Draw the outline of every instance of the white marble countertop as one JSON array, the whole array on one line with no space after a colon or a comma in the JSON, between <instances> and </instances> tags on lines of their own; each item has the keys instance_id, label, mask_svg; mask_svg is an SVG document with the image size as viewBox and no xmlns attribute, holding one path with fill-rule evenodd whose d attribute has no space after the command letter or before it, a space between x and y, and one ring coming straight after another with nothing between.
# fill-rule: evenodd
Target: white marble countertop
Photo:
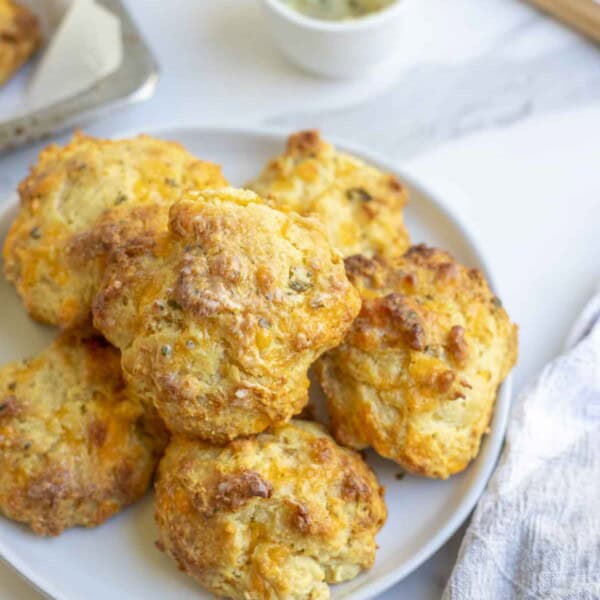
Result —
<instances>
[{"instance_id":1,"label":"white marble countertop","mask_svg":"<svg viewBox=\"0 0 600 600\"><path fill-rule=\"evenodd\" d=\"M600 50L516 0L420 0L408 10L405 48L396 65L361 82L324 81L305 74L288 64L271 45L255 0L171 0L167 7L163 0L126 0L129 8L155 51L163 74L155 97L147 103L123 109L85 127L94 135L141 131L163 125L190 124L267 125L289 130L308 126L371 147L440 187L481 242L495 272L504 303L521 327L521 357L514 376L517 392L559 349L569 325L600 279ZM460 531L447 545L409 577L381 597L385 599L439 599L462 537ZM0 158L0 193L4 197L24 175L23 165L33 160L40 145ZM0 598L25 600L40 597L6 567L0 564Z\"/></svg>"}]
</instances>

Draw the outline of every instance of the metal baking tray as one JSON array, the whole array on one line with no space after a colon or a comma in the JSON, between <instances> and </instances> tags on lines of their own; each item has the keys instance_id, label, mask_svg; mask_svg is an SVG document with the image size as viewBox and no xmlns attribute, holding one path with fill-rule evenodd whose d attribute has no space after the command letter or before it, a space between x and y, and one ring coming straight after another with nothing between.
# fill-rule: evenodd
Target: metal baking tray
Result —
<instances>
[{"instance_id":1,"label":"metal baking tray","mask_svg":"<svg viewBox=\"0 0 600 600\"><path fill-rule=\"evenodd\" d=\"M142 38L134 23L120 0L98 0L107 8L120 18L123 44L123 60L118 70L100 81L91 88L75 96L59 101L54 104L5 121L0 122L0 154L33 141L48 137L57 132L86 121L112 108L149 98L154 92L159 76L158 66L149 48Z\"/></svg>"}]
</instances>

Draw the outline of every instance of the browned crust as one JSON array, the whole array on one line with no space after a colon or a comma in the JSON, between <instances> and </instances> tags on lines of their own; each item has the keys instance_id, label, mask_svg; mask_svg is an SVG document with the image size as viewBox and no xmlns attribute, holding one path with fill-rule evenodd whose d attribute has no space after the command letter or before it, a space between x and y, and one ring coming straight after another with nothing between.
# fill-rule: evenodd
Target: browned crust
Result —
<instances>
[{"instance_id":1,"label":"browned crust","mask_svg":"<svg viewBox=\"0 0 600 600\"><path fill-rule=\"evenodd\" d=\"M239 599L267 600L274 598L325 598L326 584L354 578L361 570L372 565L376 549L375 536L386 518L383 490L360 455L340 446L317 424L294 420L262 434L232 441L224 446L217 446L175 435L160 465L156 485L156 519L160 535L158 547L174 558L180 568L217 595ZM317 588L321 594L310 594Z\"/></svg>"},{"instance_id":2,"label":"browned crust","mask_svg":"<svg viewBox=\"0 0 600 600\"><path fill-rule=\"evenodd\" d=\"M49 145L40 154L37 162L19 186L21 208L5 240L3 251L5 276L16 287L28 312L36 319L68 329L89 322L92 299L101 279L107 257L126 242L133 247L147 236L167 229L169 207L187 190L217 187L227 184L218 166L195 158L179 144L141 135L131 139L113 140L97 139L77 132L66 146Z\"/></svg>"},{"instance_id":3,"label":"browned crust","mask_svg":"<svg viewBox=\"0 0 600 600\"><path fill-rule=\"evenodd\" d=\"M289 136L286 149L286 153L292 155L315 154L322 148L324 143L318 130L305 130Z\"/></svg>"},{"instance_id":4,"label":"browned crust","mask_svg":"<svg viewBox=\"0 0 600 600\"><path fill-rule=\"evenodd\" d=\"M486 431L493 409L497 388L517 359L517 329L489 288L481 271L460 265L446 252L421 244L412 247L400 259L388 260L378 257L351 256L345 259L346 273L363 297L361 310L342 344L322 357L316 366L319 379L326 394L336 440L355 448L370 445L383 456L393 459L409 471L425 476L445 478L464 469L477 454L482 436Z\"/></svg>"},{"instance_id":5,"label":"browned crust","mask_svg":"<svg viewBox=\"0 0 600 600\"><path fill-rule=\"evenodd\" d=\"M263 479L256 471L250 470L246 470L223 478L217 485L217 492L214 499L217 510L221 509L236 510L252 498L270 498L274 489L271 484Z\"/></svg>"},{"instance_id":6,"label":"browned crust","mask_svg":"<svg viewBox=\"0 0 600 600\"><path fill-rule=\"evenodd\" d=\"M378 254L390 257L400 256L409 245L409 236L403 221L403 210L408 198L407 191L394 175L380 170L356 157L337 150L323 139L317 129L298 132L290 136L284 153L268 162L261 174L246 186L268 200L279 209L287 211L292 210L306 216L310 215L319 219L325 226L330 243L345 256L359 253L371 256Z\"/></svg>"},{"instance_id":7,"label":"browned crust","mask_svg":"<svg viewBox=\"0 0 600 600\"><path fill-rule=\"evenodd\" d=\"M67 528L79 525L90 527L98 525L145 493L150 484L154 469L166 441L163 431L152 420L150 409L147 416L144 407L125 385L122 377L119 352L90 331L72 331L63 334L44 352L27 362L17 361L0 368L0 513L14 520L25 523L38 535L57 535Z\"/></svg>"},{"instance_id":8,"label":"browned crust","mask_svg":"<svg viewBox=\"0 0 600 600\"><path fill-rule=\"evenodd\" d=\"M125 246L113 253L100 291L93 303L94 325L123 351L123 365L126 377L153 401L171 431L223 443L238 436L253 434L285 421L301 411L308 399L308 368L318 355L339 343L359 309L358 295L346 277L341 257L332 250L319 223L296 215L273 210L251 191L229 189L205 190L170 207L169 231L155 238L156 244L130 254Z\"/></svg>"}]
</instances>

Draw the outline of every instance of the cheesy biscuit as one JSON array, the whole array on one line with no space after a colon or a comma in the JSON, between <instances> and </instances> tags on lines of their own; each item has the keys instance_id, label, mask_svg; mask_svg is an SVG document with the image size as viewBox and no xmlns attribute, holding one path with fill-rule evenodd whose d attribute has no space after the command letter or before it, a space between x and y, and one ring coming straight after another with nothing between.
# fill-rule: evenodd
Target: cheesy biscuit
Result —
<instances>
[{"instance_id":1,"label":"cheesy biscuit","mask_svg":"<svg viewBox=\"0 0 600 600\"><path fill-rule=\"evenodd\" d=\"M65 148L50 144L40 155L39 160L19 187L20 209L4 244L4 268L7 279L14 284L28 311L36 319L65 328L85 323L90 317L91 302L101 278L107 254L118 245L148 232L166 229L169 208L186 190L226 184L218 166L196 159L178 144L144 136L116 141L95 139L78 133Z\"/></svg>"},{"instance_id":2,"label":"cheesy biscuit","mask_svg":"<svg viewBox=\"0 0 600 600\"><path fill-rule=\"evenodd\" d=\"M0 514L27 524L39 535L57 535L67 528L79 525L90 527L98 525L142 496L148 488L165 439L154 436L148 428L145 412L140 401L125 384L121 375L119 352L100 337L83 332L68 332L60 335L50 347L34 359L10 363L0 368Z\"/></svg>"},{"instance_id":3,"label":"cheesy biscuit","mask_svg":"<svg viewBox=\"0 0 600 600\"><path fill-rule=\"evenodd\" d=\"M347 273L362 295L362 309L342 344L325 355L316 368L327 399L335 437L341 443L357 449L371 446L380 454L395 461L411 472L431 477L445 478L464 469L477 454L482 436L487 429L499 385L515 363L517 355L517 329L489 288L481 272L461 265L444 252L420 245L412 248L403 257L390 263L359 256L346 259Z\"/></svg>"},{"instance_id":4,"label":"cheesy biscuit","mask_svg":"<svg viewBox=\"0 0 600 600\"><path fill-rule=\"evenodd\" d=\"M342 257L330 247L320 222L291 213L285 214L266 205L250 190L222 189L197 192L171 207L169 232L121 248L112 258L93 308L95 326L124 353L122 361L125 376L145 398L152 399L170 431L184 433L217 442L259 432L300 412L308 400L308 367L324 352L339 344L359 309L359 296L346 277Z\"/></svg>"},{"instance_id":5,"label":"cheesy biscuit","mask_svg":"<svg viewBox=\"0 0 600 600\"><path fill-rule=\"evenodd\" d=\"M321 138L317 131L303 131L290 136L285 153L271 160L257 179L249 183L247 187L273 203L274 207L295 211L303 215L314 214L322 221L326 229L330 243L345 256L357 254L397 257L403 254L409 246L409 236L403 222L403 208L407 201L406 188L391 174L385 173L355 157L340 152Z\"/></svg>"},{"instance_id":6,"label":"cheesy biscuit","mask_svg":"<svg viewBox=\"0 0 600 600\"><path fill-rule=\"evenodd\" d=\"M327 584L350 580L373 565L376 549L375 536L387 518L383 492L371 470L357 453L341 447L317 424L300 421L293 421L253 437L236 440L222 447L183 437L174 437L160 465L156 485L156 519L160 535L159 546L176 560L179 567L216 595L242 600L307 600L324 600L330 597Z\"/></svg>"}]
</instances>

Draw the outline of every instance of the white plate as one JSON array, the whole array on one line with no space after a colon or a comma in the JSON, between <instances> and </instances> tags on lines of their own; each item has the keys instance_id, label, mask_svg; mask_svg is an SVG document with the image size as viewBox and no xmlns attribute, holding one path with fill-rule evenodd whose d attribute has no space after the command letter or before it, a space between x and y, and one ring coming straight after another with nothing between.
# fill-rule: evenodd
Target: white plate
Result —
<instances>
[{"instance_id":1,"label":"white plate","mask_svg":"<svg viewBox=\"0 0 600 600\"><path fill-rule=\"evenodd\" d=\"M155 548L156 533L151 498L146 498L95 530L76 529L68 531L56 539L37 538L23 527L0 517L0 555L41 591L59 600L105 600L109 598L196 600L210 597L189 578L178 571L170 559ZM356 600L371 598L406 576L437 550L455 531L470 513L492 471L502 443L510 404L510 379L501 386L489 435L485 438L478 458L465 472L446 481L434 481L408 476L399 481L394 477L401 469L393 463L371 455L368 460L385 486L389 517L378 538L379 549L374 567L353 581L332 588L332 597ZM373 154L339 142L338 146L396 173L409 189L411 200L406 212L406 220L414 242L423 241L447 249L468 265L481 268L491 278L480 250L443 201L420 182ZM286 135L261 131L187 128L160 132L155 135L180 141L194 154L222 164L227 177L235 184L241 184L257 174L268 158L282 152ZM0 285L0 363L34 354L47 345L55 332L32 321L27 317L13 289L4 280ZM16 210L15 201L0 216L0 237L4 237Z\"/></svg>"}]
</instances>

